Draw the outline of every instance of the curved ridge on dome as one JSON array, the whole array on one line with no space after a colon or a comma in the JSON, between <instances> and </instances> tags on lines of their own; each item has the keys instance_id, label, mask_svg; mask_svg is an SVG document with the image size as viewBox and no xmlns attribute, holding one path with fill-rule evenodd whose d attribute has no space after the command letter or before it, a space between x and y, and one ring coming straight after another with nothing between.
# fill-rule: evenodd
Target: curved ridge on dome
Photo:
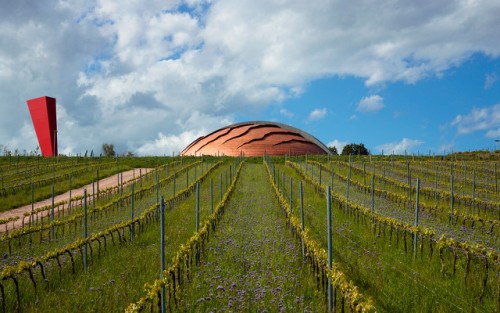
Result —
<instances>
[{"instance_id":1,"label":"curved ridge on dome","mask_svg":"<svg viewBox=\"0 0 500 313\"><path fill-rule=\"evenodd\" d=\"M263 121L249 121L247 122L235 123L219 129L198 138L188 145L181 153L181 155L215 155L238 156L242 153L246 156L262 156L265 152L269 155L302 154L330 154L329 150L323 143L313 136L304 131L289 125L275 122Z\"/></svg>"}]
</instances>

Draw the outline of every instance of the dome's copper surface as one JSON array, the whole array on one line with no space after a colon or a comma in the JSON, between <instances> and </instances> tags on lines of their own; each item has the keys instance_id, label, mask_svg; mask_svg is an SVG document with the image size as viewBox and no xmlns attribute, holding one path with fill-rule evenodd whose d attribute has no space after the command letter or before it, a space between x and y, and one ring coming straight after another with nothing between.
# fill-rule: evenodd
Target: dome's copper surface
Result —
<instances>
[{"instance_id":1,"label":"dome's copper surface","mask_svg":"<svg viewBox=\"0 0 500 313\"><path fill-rule=\"evenodd\" d=\"M288 125L274 122L251 121L229 125L197 139L186 147L181 153L181 155L189 155L238 156L242 153L245 156L262 156L265 152L269 155L281 155L290 154L294 155L315 154L328 154L330 153L327 147L314 137L303 131Z\"/></svg>"}]
</instances>

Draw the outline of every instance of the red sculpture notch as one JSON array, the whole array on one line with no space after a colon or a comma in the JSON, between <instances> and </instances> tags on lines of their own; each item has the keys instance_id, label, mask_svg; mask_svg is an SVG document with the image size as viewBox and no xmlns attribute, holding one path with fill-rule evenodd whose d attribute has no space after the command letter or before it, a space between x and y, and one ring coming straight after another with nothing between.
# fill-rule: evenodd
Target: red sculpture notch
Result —
<instances>
[{"instance_id":1,"label":"red sculpture notch","mask_svg":"<svg viewBox=\"0 0 500 313\"><path fill-rule=\"evenodd\" d=\"M57 135L56 105L56 99L50 97L45 96L28 100L27 103L41 150L43 156L58 156Z\"/></svg>"}]
</instances>

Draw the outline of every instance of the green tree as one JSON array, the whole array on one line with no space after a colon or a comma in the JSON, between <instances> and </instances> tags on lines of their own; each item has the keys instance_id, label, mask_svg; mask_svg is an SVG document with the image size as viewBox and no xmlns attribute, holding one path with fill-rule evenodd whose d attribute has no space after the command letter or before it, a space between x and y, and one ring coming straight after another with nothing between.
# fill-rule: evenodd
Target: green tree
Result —
<instances>
[{"instance_id":1,"label":"green tree","mask_svg":"<svg viewBox=\"0 0 500 313\"><path fill-rule=\"evenodd\" d=\"M341 154L344 155L369 155L369 152L364 145L365 144L359 143L361 144L355 144L351 143L344 146L344 147Z\"/></svg>"},{"instance_id":2,"label":"green tree","mask_svg":"<svg viewBox=\"0 0 500 313\"><path fill-rule=\"evenodd\" d=\"M334 146L332 147L328 147L329 151L334 155L338 155L338 151L336 147Z\"/></svg>"},{"instance_id":3,"label":"green tree","mask_svg":"<svg viewBox=\"0 0 500 313\"><path fill-rule=\"evenodd\" d=\"M110 157L108 156L115 156L114 146L113 144L109 144L105 143L102 145L102 149L104 156Z\"/></svg>"}]
</instances>

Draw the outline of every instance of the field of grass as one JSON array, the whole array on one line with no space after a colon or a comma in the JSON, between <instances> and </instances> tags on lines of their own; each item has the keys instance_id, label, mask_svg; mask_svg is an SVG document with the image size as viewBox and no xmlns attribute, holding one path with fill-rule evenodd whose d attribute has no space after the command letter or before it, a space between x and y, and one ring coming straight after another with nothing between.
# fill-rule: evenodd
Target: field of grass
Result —
<instances>
[{"instance_id":1,"label":"field of grass","mask_svg":"<svg viewBox=\"0 0 500 313\"><path fill-rule=\"evenodd\" d=\"M448 160L444 158L379 156L347 158L343 157L293 156L266 158L197 158L76 158L47 159L32 157L0 158L0 164L5 192L0 195L0 207L13 207L15 203L30 203L30 181L39 181L41 189L58 183L67 186L68 173L76 173L78 167L95 169L100 164L113 164L99 169L100 178L126 168L147 167L156 169L133 185L111 191L94 202L89 198L86 215L83 205L56 216L54 221L42 220L0 236L0 311L51 312L81 311L86 312L161 311L163 292L166 312L328 312L327 303L331 302L337 311L414 312L495 312L500 310L500 194L498 190L498 160ZM165 272L160 271L160 197L165 198ZM328 202L331 210L332 236L328 238ZM90 175L81 174L82 184L96 178L93 169ZM329 245L333 263L329 264ZM330 199L326 196L331 187Z\"/></svg>"},{"instance_id":2,"label":"field of grass","mask_svg":"<svg viewBox=\"0 0 500 313\"><path fill-rule=\"evenodd\" d=\"M301 255L300 245L294 239L281 214L279 204L269 186L263 183L267 179L264 167L260 164L249 164L243 168L240 179L217 231L205 247L206 255L200 264L200 268L194 271L191 281L182 294L181 299L180 310L191 312L220 311L251 312L320 312L324 310L324 297L316 288L315 281Z\"/></svg>"}]
</instances>

